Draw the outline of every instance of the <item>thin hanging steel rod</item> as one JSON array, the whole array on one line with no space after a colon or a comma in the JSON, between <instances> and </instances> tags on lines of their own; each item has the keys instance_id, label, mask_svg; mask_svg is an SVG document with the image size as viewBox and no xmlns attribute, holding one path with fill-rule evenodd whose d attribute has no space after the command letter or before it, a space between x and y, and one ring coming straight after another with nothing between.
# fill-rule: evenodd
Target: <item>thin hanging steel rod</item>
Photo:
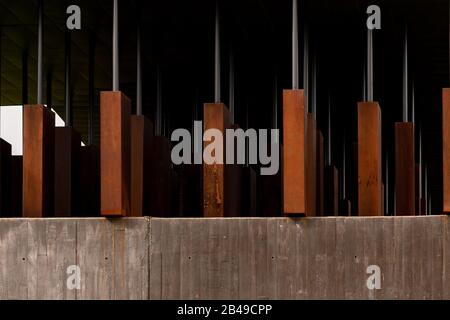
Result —
<instances>
[{"instance_id":1,"label":"thin hanging steel rod","mask_svg":"<svg viewBox=\"0 0 450 320\"><path fill-rule=\"evenodd\" d=\"M113 40L112 38L113 44L113 91L118 91L119 89L119 34L118 27L119 29L118 12L118 0L114 0L113 17Z\"/></svg>"},{"instance_id":2,"label":"thin hanging steel rod","mask_svg":"<svg viewBox=\"0 0 450 320\"><path fill-rule=\"evenodd\" d=\"M293 0L292 13L292 89L299 89L299 65L298 42L298 11L297 0Z\"/></svg>"},{"instance_id":3,"label":"thin hanging steel rod","mask_svg":"<svg viewBox=\"0 0 450 320\"><path fill-rule=\"evenodd\" d=\"M309 111L309 105L308 101L309 95L309 45L308 32L306 27L305 26L304 37L304 42L303 69L304 71L303 76L304 98L304 105L305 113L306 115Z\"/></svg>"},{"instance_id":4,"label":"thin hanging steel rod","mask_svg":"<svg viewBox=\"0 0 450 320\"><path fill-rule=\"evenodd\" d=\"M373 39L372 30L368 29L367 32L367 72L366 74L367 78L366 82L367 88L366 92L367 96L367 101L371 103L374 99L373 90Z\"/></svg>"},{"instance_id":5,"label":"thin hanging steel rod","mask_svg":"<svg viewBox=\"0 0 450 320\"><path fill-rule=\"evenodd\" d=\"M39 0L38 5L38 42L37 46L38 50L37 73L37 104L43 104L43 0Z\"/></svg>"},{"instance_id":6,"label":"thin hanging steel rod","mask_svg":"<svg viewBox=\"0 0 450 320\"><path fill-rule=\"evenodd\" d=\"M407 31L405 31L404 48L403 69L403 122L408 122L408 46L407 35Z\"/></svg>"},{"instance_id":7,"label":"thin hanging steel rod","mask_svg":"<svg viewBox=\"0 0 450 320\"><path fill-rule=\"evenodd\" d=\"M72 126L72 117L71 94L71 38L70 31L67 30L65 36L65 126L68 127Z\"/></svg>"},{"instance_id":8,"label":"thin hanging steel rod","mask_svg":"<svg viewBox=\"0 0 450 320\"><path fill-rule=\"evenodd\" d=\"M141 30L139 22L138 21L137 30L137 66L136 93L136 114L140 116L141 114L142 116L142 75L141 54Z\"/></svg>"},{"instance_id":9,"label":"thin hanging steel rod","mask_svg":"<svg viewBox=\"0 0 450 320\"><path fill-rule=\"evenodd\" d=\"M229 107L230 111L231 123L235 123L235 72L234 57L233 50L231 47L229 57L229 69L230 67L229 74Z\"/></svg>"},{"instance_id":10,"label":"thin hanging steel rod","mask_svg":"<svg viewBox=\"0 0 450 320\"><path fill-rule=\"evenodd\" d=\"M88 141L89 145L93 145L93 135L94 137L93 128L94 115L95 97L95 44L95 36L92 32L90 35L89 52L89 76L88 74L89 82L89 103L88 126Z\"/></svg>"},{"instance_id":11,"label":"thin hanging steel rod","mask_svg":"<svg viewBox=\"0 0 450 320\"><path fill-rule=\"evenodd\" d=\"M327 153L327 165L331 166L331 141L332 137L331 126L331 99L329 94L328 109L328 131L327 148L328 152Z\"/></svg>"},{"instance_id":12,"label":"thin hanging steel rod","mask_svg":"<svg viewBox=\"0 0 450 320\"><path fill-rule=\"evenodd\" d=\"M215 83L214 81L215 87L215 102L218 103L221 101L221 84L220 80L221 76L220 71L221 73L220 46L220 19L219 4L219 0L216 0L216 5L215 28Z\"/></svg>"}]
</instances>

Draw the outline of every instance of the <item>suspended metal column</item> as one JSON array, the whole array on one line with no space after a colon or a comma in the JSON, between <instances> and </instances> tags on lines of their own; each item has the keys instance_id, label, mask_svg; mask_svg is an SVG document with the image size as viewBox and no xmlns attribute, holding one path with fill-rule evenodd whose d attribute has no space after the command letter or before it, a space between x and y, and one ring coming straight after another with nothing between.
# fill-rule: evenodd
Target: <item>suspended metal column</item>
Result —
<instances>
[{"instance_id":1,"label":"suspended metal column","mask_svg":"<svg viewBox=\"0 0 450 320\"><path fill-rule=\"evenodd\" d=\"M415 205L416 201L415 196L415 145L414 123L408 121L409 105L408 100L409 96L408 61L408 38L407 33L405 30L403 69L403 106L402 111L403 117L402 122L395 122L395 179L396 215L416 215L416 210Z\"/></svg>"},{"instance_id":2,"label":"suspended metal column","mask_svg":"<svg viewBox=\"0 0 450 320\"><path fill-rule=\"evenodd\" d=\"M283 213L288 216L297 215L307 215L305 186L306 182L305 171L305 151L306 143L305 139L306 125L305 91L298 88L298 13L297 0L292 0L292 89L283 90L283 139L284 143L283 150Z\"/></svg>"},{"instance_id":3,"label":"suspended metal column","mask_svg":"<svg viewBox=\"0 0 450 320\"><path fill-rule=\"evenodd\" d=\"M131 188L130 183L130 129L131 101L119 90L119 0L113 0L112 54L113 58L112 64L113 68L112 91L105 92L101 92L100 97L100 123L101 185L101 201L100 208L102 216L128 216L130 213L130 192Z\"/></svg>"},{"instance_id":4,"label":"suspended metal column","mask_svg":"<svg viewBox=\"0 0 450 320\"><path fill-rule=\"evenodd\" d=\"M366 83L367 87L366 91L367 97L367 101L358 103L358 201L358 215L363 216L382 216L384 213L382 200L383 198L382 190L383 188L382 173L383 162L382 157L381 109L378 103L374 101L373 66L373 31L367 28L367 62Z\"/></svg>"},{"instance_id":5,"label":"suspended metal column","mask_svg":"<svg viewBox=\"0 0 450 320\"><path fill-rule=\"evenodd\" d=\"M52 216L54 213L54 157L55 117L49 106L42 105L43 101L43 53L44 49L43 34L44 6L43 0L39 0L37 9L38 31L37 56L38 56L37 67L37 80L36 105L25 105L23 111L23 204L22 208L24 217L35 217Z\"/></svg>"}]
</instances>

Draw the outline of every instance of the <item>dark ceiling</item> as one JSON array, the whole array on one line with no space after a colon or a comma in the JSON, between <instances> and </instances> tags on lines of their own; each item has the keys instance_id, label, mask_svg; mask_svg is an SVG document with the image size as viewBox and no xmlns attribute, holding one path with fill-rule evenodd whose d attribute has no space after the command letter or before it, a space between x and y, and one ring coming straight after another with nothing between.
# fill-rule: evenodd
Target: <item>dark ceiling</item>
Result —
<instances>
[{"instance_id":1,"label":"dark ceiling","mask_svg":"<svg viewBox=\"0 0 450 320\"><path fill-rule=\"evenodd\" d=\"M424 130L424 157L430 168L432 190L436 197L434 203L440 203L441 192L441 88L449 86L449 0L398 0L394 1L332 0L299 0L300 28L300 43L302 47L304 26L308 24L311 61L317 61L317 105L319 128L326 130L328 100L332 101L333 161L341 167L342 142L345 136L349 146L356 138L356 103L362 99L365 52L365 29L366 9L369 4L378 4L382 11L382 29L374 34L375 99L380 102L383 114L384 153L393 154L393 122L401 120L402 100L402 60L405 25L408 29L410 82L415 88L417 120ZM191 127L195 107L200 115L201 103L213 101L214 27L215 0L127 1L120 2L120 88L133 100L135 96L136 84L136 23L141 20L143 36L144 113L153 119L156 101L156 86L157 70L161 70L162 84L162 104L168 128ZM224 102L228 101L228 55L232 46L236 62L236 122L258 128L272 126L275 74L278 79L277 95L291 86L291 0L225 0L221 2L222 46L222 89ZM66 15L66 7L71 4L80 5L82 12L82 31L72 31L72 66L74 126L87 138L89 46L90 35L94 34L96 39L95 70L95 90L111 90L112 0L45 0L44 56L47 84L51 83L46 99L63 117L64 113L64 42ZM8 105L35 102L36 68L37 1L23 0L0 0L1 50L1 105ZM94 142L98 143L98 104L94 110ZM28 67L25 71L28 84L27 96L23 94L24 53Z\"/></svg>"}]
</instances>

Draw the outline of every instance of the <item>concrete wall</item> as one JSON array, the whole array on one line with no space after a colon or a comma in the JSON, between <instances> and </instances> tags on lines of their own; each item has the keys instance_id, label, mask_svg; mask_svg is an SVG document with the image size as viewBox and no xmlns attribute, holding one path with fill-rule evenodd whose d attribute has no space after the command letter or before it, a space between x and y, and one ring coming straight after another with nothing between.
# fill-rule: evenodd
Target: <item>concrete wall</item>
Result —
<instances>
[{"instance_id":1,"label":"concrete wall","mask_svg":"<svg viewBox=\"0 0 450 320\"><path fill-rule=\"evenodd\" d=\"M396 299L450 299L450 218L441 216L430 217L380 218L313 218L292 220L283 218L253 219L174 219L136 218L112 220L102 219L0 219L0 299L243 299ZM366 283L368 276L366 270L369 265L378 265L382 270L381 290L368 290ZM69 290L66 284L69 276L66 272L69 265L79 265L81 273L81 290Z\"/></svg>"}]
</instances>

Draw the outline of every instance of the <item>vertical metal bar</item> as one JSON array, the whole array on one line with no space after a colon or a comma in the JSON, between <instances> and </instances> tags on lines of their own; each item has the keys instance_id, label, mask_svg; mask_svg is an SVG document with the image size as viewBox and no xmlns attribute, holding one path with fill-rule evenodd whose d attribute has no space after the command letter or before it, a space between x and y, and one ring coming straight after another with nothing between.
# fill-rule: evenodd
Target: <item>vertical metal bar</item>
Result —
<instances>
[{"instance_id":1,"label":"vertical metal bar","mask_svg":"<svg viewBox=\"0 0 450 320\"><path fill-rule=\"evenodd\" d=\"M273 105L273 123L272 125L273 129L278 129L278 76L276 73L274 78Z\"/></svg>"},{"instance_id":2,"label":"vertical metal bar","mask_svg":"<svg viewBox=\"0 0 450 320\"><path fill-rule=\"evenodd\" d=\"M385 167L386 165L385 188L385 214L388 215L389 213L389 156L387 152L386 154L386 162Z\"/></svg>"},{"instance_id":3,"label":"vertical metal bar","mask_svg":"<svg viewBox=\"0 0 450 320\"><path fill-rule=\"evenodd\" d=\"M220 80L221 76L220 74L221 70L220 65L221 67L220 54L220 19L219 4L219 0L216 0L216 6L215 29L215 83L215 102L218 103L221 101L221 85Z\"/></svg>"},{"instance_id":4,"label":"vertical metal bar","mask_svg":"<svg viewBox=\"0 0 450 320\"><path fill-rule=\"evenodd\" d=\"M414 83L413 82L412 87L411 108L411 119L412 123L415 123L415 92Z\"/></svg>"},{"instance_id":5,"label":"vertical metal bar","mask_svg":"<svg viewBox=\"0 0 450 320\"><path fill-rule=\"evenodd\" d=\"M119 42L118 23L119 25L118 16L118 0L114 0L113 17L113 91L118 91L119 89Z\"/></svg>"},{"instance_id":6,"label":"vertical metal bar","mask_svg":"<svg viewBox=\"0 0 450 320\"><path fill-rule=\"evenodd\" d=\"M0 107L2 104L2 97L1 93L2 81L1 73L2 69L2 62L3 60L1 59L2 55L2 42L3 30L0 25ZM0 114L1 116L1 111Z\"/></svg>"},{"instance_id":7,"label":"vertical metal bar","mask_svg":"<svg viewBox=\"0 0 450 320\"><path fill-rule=\"evenodd\" d=\"M342 169L342 199L345 200L346 198L346 143L345 136L344 134L343 143L343 155L342 162L343 160Z\"/></svg>"},{"instance_id":8,"label":"vertical metal bar","mask_svg":"<svg viewBox=\"0 0 450 320\"><path fill-rule=\"evenodd\" d=\"M24 105L28 104L28 49L24 49L22 53L22 105Z\"/></svg>"},{"instance_id":9,"label":"vertical metal bar","mask_svg":"<svg viewBox=\"0 0 450 320\"><path fill-rule=\"evenodd\" d=\"M89 76L88 74L89 81L89 103L88 126L88 141L89 145L93 145L93 135L94 137L93 128L94 115L95 99L95 48L96 42L95 35L93 32L90 34L89 53Z\"/></svg>"},{"instance_id":10,"label":"vertical metal bar","mask_svg":"<svg viewBox=\"0 0 450 320\"><path fill-rule=\"evenodd\" d=\"M362 101L367 101L367 69L367 65L368 64L364 65L363 78L363 84L362 97Z\"/></svg>"},{"instance_id":11,"label":"vertical metal bar","mask_svg":"<svg viewBox=\"0 0 450 320\"><path fill-rule=\"evenodd\" d=\"M37 104L43 104L43 0L39 0L38 5L38 43L37 48L38 46L37 79Z\"/></svg>"},{"instance_id":12,"label":"vertical metal bar","mask_svg":"<svg viewBox=\"0 0 450 320\"><path fill-rule=\"evenodd\" d=\"M316 56L314 56L313 72L312 79L312 90L311 105L312 109L311 111L316 119L317 105L317 65Z\"/></svg>"},{"instance_id":13,"label":"vertical metal bar","mask_svg":"<svg viewBox=\"0 0 450 320\"><path fill-rule=\"evenodd\" d=\"M304 101L305 117L306 119L306 115L309 111L309 105L308 101L309 97L309 39L307 27L305 27L304 36L304 47L303 64L304 64L303 68L304 72L303 74L304 94Z\"/></svg>"},{"instance_id":14,"label":"vertical metal bar","mask_svg":"<svg viewBox=\"0 0 450 320\"><path fill-rule=\"evenodd\" d=\"M229 64L230 64L229 69L230 67L229 74L229 98L230 120L233 125L235 121L235 71L234 58L233 51L234 50L230 49Z\"/></svg>"},{"instance_id":15,"label":"vertical metal bar","mask_svg":"<svg viewBox=\"0 0 450 320\"><path fill-rule=\"evenodd\" d=\"M65 126L68 127L72 126L72 117L71 94L71 38L70 31L66 30L65 37Z\"/></svg>"},{"instance_id":16,"label":"vertical metal bar","mask_svg":"<svg viewBox=\"0 0 450 320\"><path fill-rule=\"evenodd\" d=\"M367 86L367 101L369 102L373 102L374 98L373 97L373 39L372 30L368 29L367 32L367 75L366 73L367 78L366 82Z\"/></svg>"},{"instance_id":17,"label":"vertical metal bar","mask_svg":"<svg viewBox=\"0 0 450 320\"><path fill-rule=\"evenodd\" d=\"M141 31L140 24L138 21L137 30L137 80L136 89L137 87L136 98L136 114L138 115L142 115L142 76L141 55Z\"/></svg>"},{"instance_id":18,"label":"vertical metal bar","mask_svg":"<svg viewBox=\"0 0 450 320\"><path fill-rule=\"evenodd\" d=\"M331 99L329 94L328 109L328 131L327 148L328 152L327 153L327 165L330 166L331 164L331 140L332 136L331 127Z\"/></svg>"},{"instance_id":19,"label":"vertical metal bar","mask_svg":"<svg viewBox=\"0 0 450 320\"><path fill-rule=\"evenodd\" d=\"M250 147L248 143L246 143L245 146L245 167L248 167L249 165L249 149ZM249 104L247 100L246 107L246 113L245 117L246 129L247 131L249 128Z\"/></svg>"},{"instance_id":20,"label":"vertical metal bar","mask_svg":"<svg viewBox=\"0 0 450 320\"><path fill-rule=\"evenodd\" d=\"M408 48L407 35L407 31L405 31L404 48L403 70L403 122L408 122Z\"/></svg>"},{"instance_id":21,"label":"vertical metal bar","mask_svg":"<svg viewBox=\"0 0 450 320\"><path fill-rule=\"evenodd\" d=\"M421 189L423 188L422 183L422 175L423 171L422 166L422 129L420 126L419 131L419 199L422 199L423 190Z\"/></svg>"},{"instance_id":22,"label":"vertical metal bar","mask_svg":"<svg viewBox=\"0 0 450 320\"><path fill-rule=\"evenodd\" d=\"M47 77L46 82L47 86L46 91L47 102L47 106L51 107L52 105L52 72L50 69L47 73Z\"/></svg>"},{"instance_id":23,"label":"vertical metal bar","mask_svg":"<svg viewBox=\"0 0 450 320\"><path fill-rule=\"evenodd\" d=\"M161 116L162 110L162 96L161 98L162 93L161 72L158 66L157 75L157 91L156 112L156 135L161 135L162 133L162 126L161 128L162 120L162 114Z\"/></svg>"},{"instance_id":24,"label":"vertical metal bar","mask_svg":"<svg viewBox=\"0 0 450 320\"><path fill-rule=\"evenodd\" d=\"M298 11L297 0L293 0L292 13L292 89L298 89L299 85L299 67L298 44Z\"/></svg>"},{"instance_id":25,"label":"vertical metal bar","mask_svg":"<svg viewBox=\"0 0 450 320\"><path fill-rule=\"evenodd\" d=\"M428 207L428 166L426 163L424 170L424 189L425 209L425 213L427 216L429 212Z\"/></svg>"}]
</instances>

